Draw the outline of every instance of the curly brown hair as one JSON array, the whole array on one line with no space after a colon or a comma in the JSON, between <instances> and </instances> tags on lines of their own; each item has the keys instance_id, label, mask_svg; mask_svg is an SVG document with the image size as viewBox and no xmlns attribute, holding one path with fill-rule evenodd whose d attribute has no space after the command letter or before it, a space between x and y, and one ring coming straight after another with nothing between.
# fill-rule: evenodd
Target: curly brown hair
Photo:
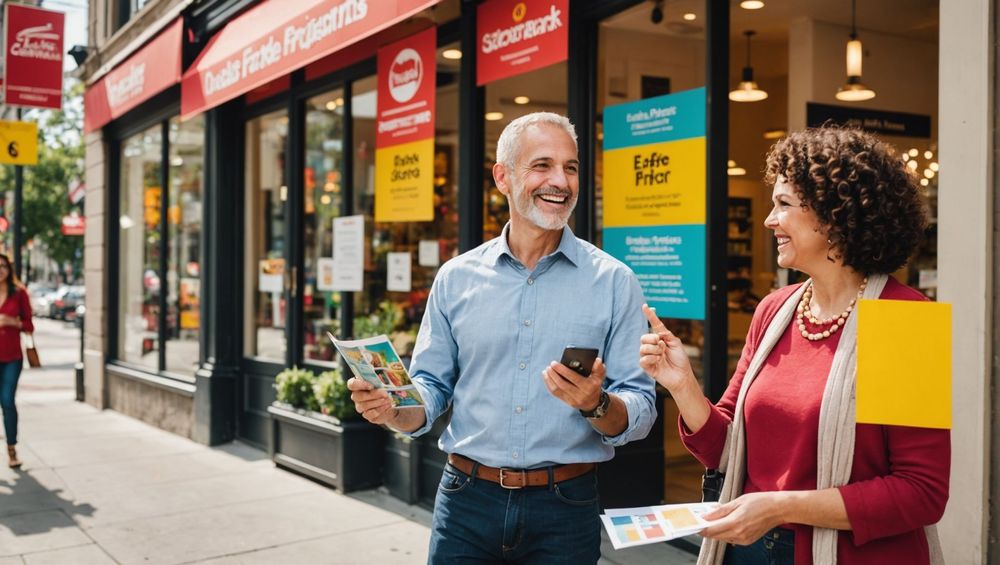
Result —
<instances>
[{"instance_id":1,"label":"curly brown hair","mask_svg":"<svg viewBox=\"0 0 1000 565\"><path fill-rule=\"evenodd\" d=\"M891 273L906 264L923 238L927 225L927 209L920 187L892 146L861 130L836 127L820 127L792 133L775 144L767 156L765 182L772 184L780 177L794 185L803 206L812 209L829 237L835 256L847 266L862 274Z\"/></svg>"}]
</instances>

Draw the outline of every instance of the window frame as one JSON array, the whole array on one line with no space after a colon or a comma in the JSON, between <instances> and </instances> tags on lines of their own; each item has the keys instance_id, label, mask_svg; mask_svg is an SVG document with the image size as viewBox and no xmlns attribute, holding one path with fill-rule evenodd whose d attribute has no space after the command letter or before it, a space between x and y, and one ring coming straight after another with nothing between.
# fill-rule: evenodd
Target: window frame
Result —
<instances>
[{"instance_id":1,"label":"window frame","mask_svg":"<svg viewBox=\"0 0 1000 565\"><path fill-rule=\"evenodd\" d=\"M146 375L162 383L177 383L183 390L195 383L196 374L187 375L166 370L167 306L167 293L166 284L169 259L168 225L170 157L170 120L180 115L180 86L176 85L145 102L128 115L138 118L114 121L105 128L109 195L107 204L110 221L106 222L106 259L108 278L107 365L125 370L130 375ZM120 255L120 226L117 220L121 213L122 184L121 171L123 146L127 139L155 127L160 129L160 180L161 184L159 229L161 234L157 273L161 282L157 328L158 357L155 369L122 359L119 325L122 313L119 306L120 284L123 266ZM199 326L198 366L204 365L205 357L205 331ZM209 163L203 133L202 149L203 160L203 198ZM199 236L200 264L204 267L206 231L203 227ZM202 227L206 225L206 207L202 206ZM203 320L206 305L203 299L199 307Z\"/></svg>"}]
</instances>

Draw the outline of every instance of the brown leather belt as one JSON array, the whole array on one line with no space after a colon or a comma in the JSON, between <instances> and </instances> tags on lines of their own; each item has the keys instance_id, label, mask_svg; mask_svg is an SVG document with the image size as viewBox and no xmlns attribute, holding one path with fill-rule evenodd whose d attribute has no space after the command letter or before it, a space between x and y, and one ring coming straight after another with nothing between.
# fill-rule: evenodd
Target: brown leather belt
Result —
<instances>
[{"instance_id":1,"label":"brown leather belt","mask_svg":"<svg viewBox=\"0 0 1000 565\"><path fill-rule=\"evenodd\" d=\"M474 468L477 470L474 477L496 483L507 489L517 489L528 487L548 486L550 479L550 469L552 484L572 479L594 471L597 466L593 463L579 463L559 465L546 468L528 470L491 467L477 463L459 454L449 454L448 463L460 471L471 476Z\"/></svg>"}]
</instances>

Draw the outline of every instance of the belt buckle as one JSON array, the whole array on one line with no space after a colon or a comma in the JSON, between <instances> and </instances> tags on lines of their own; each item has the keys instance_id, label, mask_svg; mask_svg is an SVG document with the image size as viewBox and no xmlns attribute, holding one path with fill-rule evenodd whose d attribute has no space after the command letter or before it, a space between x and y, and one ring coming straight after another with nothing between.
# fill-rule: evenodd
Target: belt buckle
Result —
<instances>
[{"instance_id":1,"label":"belt buckle","mask_svg":"<svg viewBox=\"0 0 1000 565\"><path fill-rule=\"evenodd\" d=\"M503 468L499 468L499 483L501 487L511 490L517 490L523 488L527 482L526 470L516 470ZM522 481L520 486L505 484L505 473L517 474L515 473L520 473Z\"/></svg>"}]
</instances>

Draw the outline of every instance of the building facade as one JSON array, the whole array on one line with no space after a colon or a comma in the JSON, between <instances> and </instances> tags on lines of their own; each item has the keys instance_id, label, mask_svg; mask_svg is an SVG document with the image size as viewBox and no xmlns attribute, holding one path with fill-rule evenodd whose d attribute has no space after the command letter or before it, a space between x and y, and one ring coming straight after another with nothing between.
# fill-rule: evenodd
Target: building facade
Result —
<instances>
[{"instance_id":1,"label":"building facade","mask_svg":"<svg viewBox=\"0 0 1000 565\"><path fill-rule=\"evenodd\" d=\"M269 448L274 375L285 367L304 366L320 370L338 366L326 334L360 338L388 316L396 321L388 330L399 352L409 353L433 276L442 262L499 234L506 220L506 206L490 175L500 129L516 116L541 109L567 114L577 126L582 163L579 205L571 224L578 236L611 248L616 226L612 212L617 169L604 153L615 107L669 94L703 92L704 246L695 250L704 267L692 293L702 297L704 315L672 318L670 326L683 336L708 395L723 393L757 299L796 276L777 268L769 233L761 226L769 208L770 188L762 186L763 155L783 133L825 121L882 120L880 132L923 173L935 220L926 248L897 277L954 307L954 433L952 498L940 530L950 562L979 563L999 559L990 529L994 473L993 411L997 306L993 255L998 243L993 164L996 93L995 7L988 0L865 4L853 18L847 5L769 0L757 11L719 0L682 2L561 0L516 2L453 0L328 0L306 10L276 0L90 0L89 56L79 70L86 85L86 240L85 399L91 405L116 410L205 444L237 440ZM433 114L426 207L417 221L383 212L380 109L388 100L380 87L379 51L433 29ZM678 443L672 400L661 397L662 423L649 441L632 451L621 469L658 485L649 495L669 502L693 500L701 470ZM551 60L536 68L495 70L483 34L506 45L536 21L559 38L535 50ZM355 217L361 222L360 291L331 285L337 220ZM864 45L864 80L877 94L873 100L846 103L835 95L845 80L843 51L854 20ZM752 103L729 100L748 66L766 98Z\"/></svg>"}]
</instances>

